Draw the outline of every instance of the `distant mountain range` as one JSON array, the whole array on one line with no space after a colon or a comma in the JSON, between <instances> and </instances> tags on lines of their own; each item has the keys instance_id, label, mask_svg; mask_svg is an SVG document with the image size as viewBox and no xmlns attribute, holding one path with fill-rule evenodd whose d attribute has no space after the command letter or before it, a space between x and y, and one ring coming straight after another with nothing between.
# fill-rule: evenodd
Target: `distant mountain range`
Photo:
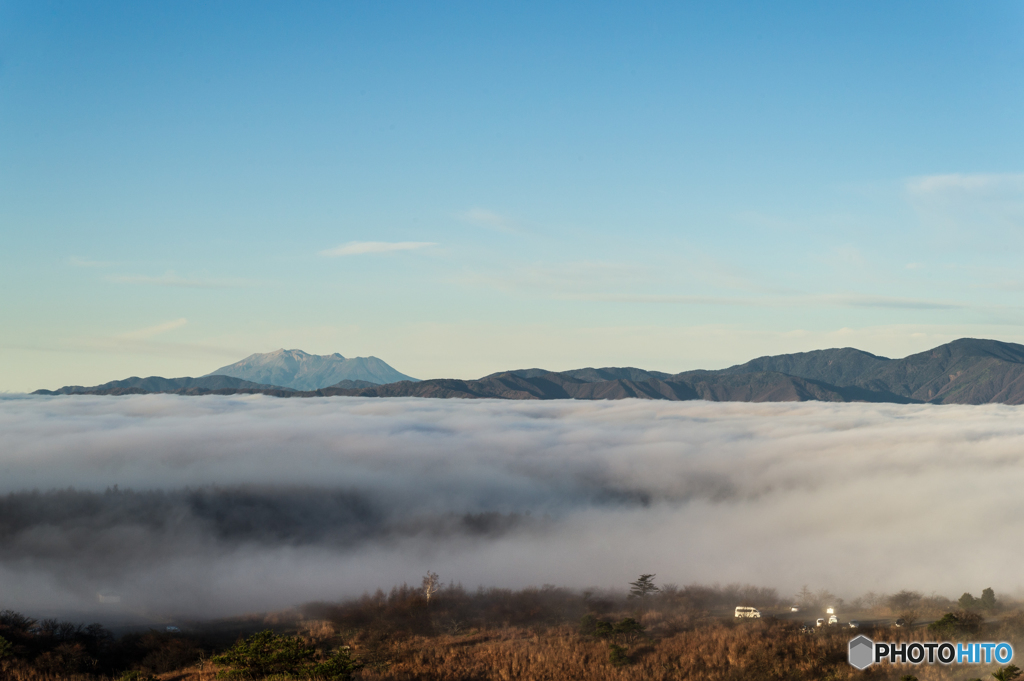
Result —
<instances>
[{"instance_id":1,"label":"distant mountain range","mask_svg":"<svg viewBox=\"0 0 1024 681\"><path fill-rule=\"evenodd\" d=\"M229 391L276 392L309 391L328 387L356 390L399 381L415 382L419 380L399 372L383 361L375 357L346 358L337 353L330 355L313 355L300 350L279 350L268 353L257 353L201 377L164 378L155 376L146 378L134 377L90 387L66 386L55 391L39 390L34 394L140 394L158 392L189 394L203 394Z\"/></svg>"},{"instance_id":2,"label":"distant mountain range","mask_svg":"<svg viewBox=\"0 0 1024 681\"><path fill-rule=\"evenodd\" d=\"M375 357L346 358L337 353L329 355L312 355L300 350L288 350L280 349L270 353L254 354L238 362L220 368L206 376L219 375L233 377L256 383L291 388L295 390L308 391L333 386L343 381L353 381L374 384L385 384L400 381L415 381L419 380L397 371L383 361Z\"/></svg>"},{"instance_id":3,"label":"distant mountain range","mask_svg":"<svg viewBox=\"0 0 1024 681\"><path fill-rule=\"evenodd\" d=\"M1024 346L992 340L962 339L899 360L882 357L851 348L833 349L757 358L747 363L715 371L696 370L675 374L631 368L587 368L560 372L532 369L501 372L476 380L442 379L383 381L348 378L324 388L303 391L268 380L268 375L254 371L241 376L211 375L195 379L132 378L89 388L69 387L56 391L36 391L45 394L124 394L130 392L171 392L187 394L212 394L261 393L282 396L334 396L535 399L613 399L634 398L672 400L747 401L803 401L984 404L989 403L1024 404ZM296 353L309 359L305 352L284 351L254 356L224 369L231 369L259 357L291 367L279 353ZM306 372L281 373L294 383L304 376L316 374L311 361Z\"/></svg>"},{"instance_id":4,"label":"distant mountain range","mask_svg":"<svg viewBox=\"0 0 1024 681\"><path fill-rule=\"evenodd\" d=\"M261 384L221 375L199 377L166 378L154 376L145 378L135 377L112 381L101 385L89 387L77 386L65 386L55 391L37 390L32 394L102 394L113 395L159 393L202 394L217 392L251 391L255 392L268 391L278 391L295 392L291 389L272 385Z\"/></svg>"}]
</instances>

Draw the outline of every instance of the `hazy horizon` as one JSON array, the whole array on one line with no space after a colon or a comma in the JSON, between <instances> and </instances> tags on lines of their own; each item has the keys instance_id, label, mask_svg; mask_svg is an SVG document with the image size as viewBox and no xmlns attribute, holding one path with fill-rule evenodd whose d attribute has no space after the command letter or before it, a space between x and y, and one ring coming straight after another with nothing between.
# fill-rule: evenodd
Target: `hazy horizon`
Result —
<instances>
[{"instance_id":1,"label":"hazy horizon","mask_svg":"<svg viewBox=\"0 0 1024 681\"><path fill-rule=\"evenodd\" d=\"M554 371L567 371L588 368L582 365L574 365L555 368L549 367L532 367L522 366L506 367L494 373L498 373L501 371L510 371L523 370L537 368ZM740 365L755 359L759 359L767 355L756 355L730 365L709 367L691 367L680 370L708 369L712 370L725 369ZM457 379L472 380L486 377L484 375L478 376L449 376L426 376L422 378L412 379L417 381L421 380L432 379L453 378ZM21 391L0 391L0 394L13 396L29 394L35 390L25 390ZM315 353L306 353L300 348L287 348L289 352L297 351L316 357L330 357L334 354L342 354L340 353L330 353L323 355L315 355ZM271 355L280 350L284 350L284 347L276 350L272 350L265 353L252 353L241 359L238 363L242 360L258 355ZM216 375L219 371L215 371L202 373L194 372L188 376L197 377L211 375ZM130 376L117 376L108 380L104 380L96 385L104 384L110 381L123 380ZM869 353L887 359L897 360L904 358L899 356L892 356L888 357L874 353ZM657 367L634 367L647 371L662 371ZM1006 342L999 339L974 339L958 338L952 340L994 340L1001 343ZM620 364L612 364L605 366L592 368L626 367L628 365ZM812 352L818 350L840 349L842 348L813 348L802 352ZM328 387L330 380L323 385L311 386L302 389L315 389L318 387ZM42 389L54 389L65 386L50 385L52 386L46 386ZM358 359L365 359L361 358L346 357L347 360ZM168 375L163 378L178 378L175 376L170 376ZM929 347L922 350L925 351L933 349L933 347ZM863 348L852 348L854 349L863 351ZM229 372L231 376L238 372ZM800 354L798 353L781 353L784 354ZM386 362L383 358L376 358ZM678 372L664 372L667 373L680 373ZM1024 345L1024 343L1020 343L1016 345ZM138 374L133 374L133 376L139 376ZM271 380L270 384L275 385ZM282 385L288 382L285 380ZM140 376L144 378L147 376Z\"/></svg>"}]
</instances>

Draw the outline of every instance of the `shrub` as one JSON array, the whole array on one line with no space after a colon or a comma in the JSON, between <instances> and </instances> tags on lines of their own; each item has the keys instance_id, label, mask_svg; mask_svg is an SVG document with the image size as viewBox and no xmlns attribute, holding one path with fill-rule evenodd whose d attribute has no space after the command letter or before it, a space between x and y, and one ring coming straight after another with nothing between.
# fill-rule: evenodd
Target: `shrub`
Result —
<instances>
[{"instance_id":1,"label":"shrub","mask_svg":"<svg viewBox=\"0 0 1024 681\"><path fill-rule=\"evenodd\" d=\"M958 622L955 613L946 613L942 618L928 625L928 630L946 638L952 637L957 632L958 626Z\"/></svg>"},{"instance_id":2,"label":"shrub","mask_svg":"<svg viewBox=\"0 0 1024 681\"><path fill-rule=\"evenodd\" d=\"M13 645L3 637L0 637L0 660L12 654L13 652Z\"/></svg>"},{"instance_id":3,"label":"shrub","mask_svg":"<svg viewBox=\"0 0 1024 681\"><path fill-rule=\"evenodd\" d=\"M221 671L219 675L229 678L236 678L257 680L275 674L294 676L312 659L315 651L299 638L274 634L271 630L266 630L239 641L229 650L212 658L215 663L229 666L230 669Z\"/></svg>"},{"instance_id":4,"label":"shrub","mask_svg":"<svg viewBox=\"0 0 1024 681\"><path fill-rule=\"evenodd\" d=\"M645 628L633 618L625 618L617 623L614 628L614 632L628 641L634 641L644 632Z\"/></svg>"},{"instance_id":5,"label":"shrub","mask_svg":"<svg viewBox=\"0 0 1024 681\"><path fill-rule=\"evenodd\" d=\"M371 632L367 637L361 653L359 664L370 668L378 673L385 671L392 665L393 657L390 647L390 638L386 632Z\"/></svg>"},{"instance_id":6,"label":"shrub","mask_svg":"<svg viewBox=\"0 0 1024 681\"><path fill-rule=\"evenodd\" d=\"M302 678L318 681L347 681L362 664L352 659L350 649L346 646L339 649L329 656L318 661L314 659L317 654L316 650L299 637L277 635L268 629L239 641L228 651L212 658L214 663L230 666L229 670L223 670L217 675L229 678L258 680L269 677Z\"/></svg>"},{"instance_id":7,"label":"shrub","mask_svg":"<svg viewBox=\"0 0 1024 681\"><path fill-rule=\"evenodd\" d=\"M598 623L601 622L592 614L588 614L583 616L580 622L580 633L584 635L596 635Z\"/></svg>"},{"instance_id":8,"label":"shrub","mask_svg":"<svg viewBox=\"0 0 1024 681\"><path fill-rule=\"evenodd\" d=\"M632 617L627 617L614 624L604 620L599 619L589 613L580 620L580 634L608 639L613 637L632 642L639 638L645 632L645 627Z\"/></svg>"},{"instance_id":9,"label":"shrub","mask_svg":"<svg viewBox=\"0 0 1024 681\"><path fill-rule=\"evenodd\" d=\"M946 638L950 638L957 634L968 633L976 633L984 620L979 614L963 610L958 612L951 612L944 615L938 620L929 624L928 630Z\"/></svg>"},{"instance_id":10,"label":"shrub","mask_svg":"<svg viewBox=\"0 0 1024 681\"><path fill-rule=\"evenodd\" d=\"M306 672L306 676L314 681L347 681L352 678L352 674L362 665L357 661L353 660L349 646L343 646L328 658L314 665Z\"/></svg>"},{"instance_id":11,"label":"shrub","mask_svg":"<svg viewBox=\"0 0 1024 681\"><path fill-rule=\"evenodd\" d=\"M147 637L148 649L141 661L141 667L155 674L160 674L176 670L195 663L202 656L202 651L193 640L174 638L163 635L157 636Z\"/></svg>"},{"instance_id":12,"label":"shrub","mask_svg":"<svg viewBox=\"0 0 1024 681\"><path fill-rule=\"evenodd\" d=\"M117 679L117 681L157 681L153 675L138 670L124 671Z\"/></svg>"},{"instance_id":13,"label":"shrub","mask_svg":"<svg viewBox=\"0 0 1024 681\"><path fill-rule=\"evenodd\" d=\"M998 670L997 672L993 672L992 675L998 681L1013 681L1017 679L1022 675L1022 671L1015 665L1011 664Z\"/></svg>"},{"instance_id":14,"label":"shrub","mask_svg":"<svg viewBox=\"0 0 1024 681\"><path fill-rule=\"evenodd\" d=\"M613 643L609 643L609 660L612 665L616 667L624 666L630 663L630 659L626 648L622 646Z\"/></svg>"},{"instance_id":15,"label":"shrub","mask_svg":"<svg viewBox=\"0 0 1024 681\"><path fill-rule=\"evenodd\" d=\"M89 655L84 645L80 643L61 643L53 649L43 653L35 659L35 666L39 669L55 675L70 675L87 671L96 667L98 661Z\"/></svg>"}]
</instances>

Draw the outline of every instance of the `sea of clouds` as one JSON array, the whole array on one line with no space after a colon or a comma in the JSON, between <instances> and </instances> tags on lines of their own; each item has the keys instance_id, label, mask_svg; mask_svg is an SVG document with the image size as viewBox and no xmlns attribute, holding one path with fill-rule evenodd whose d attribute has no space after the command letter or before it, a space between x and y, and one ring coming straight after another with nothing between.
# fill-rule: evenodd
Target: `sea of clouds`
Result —
<instances>
[{"instance_id":1,"label":"sea of clouds","mask_svg":"<svg viewBox=\"0 0 1024 681\"><path fill-rule=\"evenodd\" d=\"M1017 555L1024 528L1024 412L1021 407L803 403L735 403L623 401L526 401L146 395L0 398L0 607L30 612L111 610L127 617L212 616L286 607L311 600L336 599L419 579L428 569L468 587L542 585L623 587L641 573L656 573L660 583L750 583L792 594L805 584L847 596L907 588L953 596L991 586L999 593L1021 592Z\"/></svg>"}]
</instances>

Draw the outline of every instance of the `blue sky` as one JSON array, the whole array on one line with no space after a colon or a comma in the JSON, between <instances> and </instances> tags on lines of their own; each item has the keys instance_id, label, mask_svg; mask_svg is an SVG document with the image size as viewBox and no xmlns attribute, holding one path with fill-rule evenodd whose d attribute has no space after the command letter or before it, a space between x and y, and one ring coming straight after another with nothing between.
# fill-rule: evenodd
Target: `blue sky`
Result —
<instances>
[{"instance_id":1,"label":"blue sky","mask_svg":"<svg viewBox=\"0 0 1024 681\"><path fill-rule=\"evenodd\" d=\"M1024 166L1024 87L1024 6L1019 3L510 3L0 2L0 391L91 384L132 375L198 375L251 353L284 347L382 358L412 376L474 377L507 368L630 365L667 371L724 366L761 355L849 345L897 357L966 335L1024 342Z\"/></svg>"}]
</instances>

